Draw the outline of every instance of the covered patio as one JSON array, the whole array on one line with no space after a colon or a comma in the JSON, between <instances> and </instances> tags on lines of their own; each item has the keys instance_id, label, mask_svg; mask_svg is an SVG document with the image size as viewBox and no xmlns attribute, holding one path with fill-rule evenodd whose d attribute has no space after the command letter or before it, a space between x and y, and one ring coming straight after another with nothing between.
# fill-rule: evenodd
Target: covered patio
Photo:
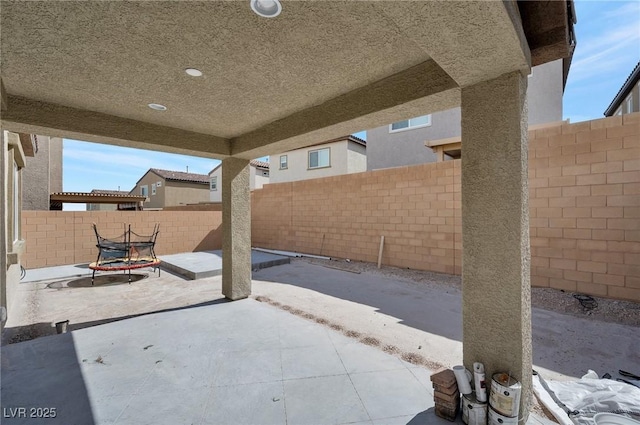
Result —
<instances>
[{"instance_id":1,"label":"covered patio","mask_svg":"<svg viewBox=\"0 0 640 425\"><path fill-rule=\"evenodd\" d=\"M462 158L463 328L463 362L469 370L474 361L483 361L488 374L506 370L524 384L520 420L527 420L531 381L531 323L527 189L527 76L532 65L572 56L572 1L548 2L412 2L282 1L284 11L274 19L255 15L247 1L215 2L2 2L2 129L18 133L31 133L216 158L223 160L223 260L222 293L230 300L242 300L251 294L249 161L254 158L302 147L384 124L454 107L462 107ZM16 285L14 274L7 275L6 258L11 252L1 233L0 274L5 285ZM200 337L207 338L215 325L210 317ZM0 214L4 224L10 215L4 202ZM5 143L3 139L2 175L6 174ZM234 355L224 355L224 361L236 365ZM190 69L200 70L201 76L185 73ZM248 323L249 328L260 329L260 323Z\"/></svg>"}]
</instances>

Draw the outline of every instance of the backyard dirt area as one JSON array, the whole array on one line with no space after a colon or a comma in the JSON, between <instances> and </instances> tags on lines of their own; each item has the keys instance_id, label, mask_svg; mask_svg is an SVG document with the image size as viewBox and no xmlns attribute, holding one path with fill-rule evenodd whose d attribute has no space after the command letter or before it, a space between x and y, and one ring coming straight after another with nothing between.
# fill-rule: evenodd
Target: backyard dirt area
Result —
<instances>
[{"instance_id":1,"label":"backyard dirt area","mask_svg":"<svg viewBox=\"0 0 640 425\"><path fill-rule=\"evenodd\" d=\"M532 307L553 311L578 317L588 317L602 321L635 326L640 326L640 303L596 297L583 298L580 294L549 288L539 288L533 287L531 293ZM379 270L374 263L355 262L315 259L301 259L310 263L352 272L360 273L365 272L393 278L403 279L418 283L442 285L449 286L461 290L462 280L461 276L449 275L418 270L404 269L393 267L383 267ZM584 299L581 304L580 298Z\"/></svg>"}]
</instances>

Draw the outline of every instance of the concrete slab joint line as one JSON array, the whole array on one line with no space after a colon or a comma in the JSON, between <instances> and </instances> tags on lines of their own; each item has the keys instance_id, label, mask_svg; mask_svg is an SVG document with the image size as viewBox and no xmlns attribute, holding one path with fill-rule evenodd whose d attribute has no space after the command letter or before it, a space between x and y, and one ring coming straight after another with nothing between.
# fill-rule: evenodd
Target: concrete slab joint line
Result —
<instances>
[{"instance_id":1,"label":"concrete slab joint line","mask_svg":"<svg viewBox=\"0 0 640 425\"><path fill-rule=\"evenodd\" d=\"M222 192L223 212L222 216L223 242L222 292L229 299L236 300L248 297L251 293L251 205L249 160L234 158L227 158L222 161Z\"/></svg>"},{"instance_id":2,"label":"concrete slab joint line","mask_svg":"<svg viewBox=\"0 0 640 425\"><path fill-rule=\"evenodd\" d=\"M526 421L531 394L531 375L532 365L530 275L527 169L527 115L526 96L527 78L515 72L462 89L462 139L465 147L462 163L463 310L463 356L465 365L470 371L475 360L484 363L488 377L497 372L508 372L523 384L520 418Z\"/></svg>"}]
</instances>

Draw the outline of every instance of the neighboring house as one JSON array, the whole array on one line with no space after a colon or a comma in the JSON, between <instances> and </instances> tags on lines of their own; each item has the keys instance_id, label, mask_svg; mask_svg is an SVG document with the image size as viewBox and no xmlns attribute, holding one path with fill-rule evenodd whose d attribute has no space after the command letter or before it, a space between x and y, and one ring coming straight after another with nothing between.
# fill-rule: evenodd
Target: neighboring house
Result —
<instances>
[{"instance_id":1,"label":"neighboring house","mask_svg":"<svg viewBox=\"0 0 640 425\"><path fill-rule=\"evenodd\" d=\"M256 160L250 160L250 190L261 189L264 184L268 184L270 181L269 163L267 162ZM222 202L222 163L221 163L208 173L209 179L209 188L210 192L209 199L212 202Z\"/></svg>"},{"instance_id":2,"label":"neighboring house","mask_svg":"<svg viewBox=\"0 0 640 425\"><path fill-rule=\"evenodd\" d=\"M270 156L270 182L275 183L295 181L361 172L367 171L367 142L352 135L345 136L308 147Z\"/></svg>"},{"instance_id":3,"label":"neighboring house","mask_svg":"<svg viewBox=\"0 0 640 425\"><path fill-rule=\"evenodd\" d=\"M461 108L451 109L409 119L367 130L367 170L404 166L438 161L439 152L424 145L431 141L456 138L460 141L461 129ZM528 82L527 100L529 125L557 122L562 120L562 100L566 71L562 59L533 67ZM460 153L459 149L452 149L453 157Z\"/></svg>"},{"instance_id":4,"label":"neighboring house","mask_svg":"<svg viewBox=\"0 0 640 425\"><path fill-rule=\"evenodd\" d=\"M33 156L26 158L26 165L23 172L23 210L40 210L61 209L61 204L54 203L53 206L50 202L50 194L63 191L62 177L63 163L63 143L62 138L36 135L32 135Z\"/></svg>"},{"instance_id":5,"label":"neighboring house","mask_svg":"<svg viewBox=\"0 0 640 425\"><path fill-rule=\"evenodd\" d=\"M3 173L0 177L0 197L3 201L0 205L0 244L0 321L2 329L7 319L7 312L11 308L20 278L21 266L21 259L25 246L22 233L22 207L23 195L22 191L24 172L27 162L26 157L34 157L35 151L34 138L30 135L2 131L0 142L0 169Z\"/></svg>"},{"instance_id":6,"label":"neighboring house","mask_svg":"<svg viewBox=\"0 0 640 425\"><path fill-rule=\"evenodd\" d=\"M111 211L127 209L135 209L135 204L133 207L129 204L120 204L106 203L100 202L102 203L86 203L86 211ZM93 189L90 193L93 195L106 195L121 196L125 196L130 195L128 191L113 190L109 190Z\"/></svg>"},{"instance_id":7,"label":"neighboring house","mask_svg":"<svg viewBox=\"0 0 640 425\"><path fill-rule=\"evenodd\" d=\"M209 175L166 170L151 168L146 172L129 193L133 195L140 195L148 197L143 206L144 209L163 209L164 207L191 204L205 202L209 201Z\"/></svg>"},{"instance_id":8,"label":"neighboring house","mask_svg":"<svg viewBox=\"0 0 640 425\"><path fill-rule=\"evenodd\" d=\"M639 61L614 98L609 106L604 113L605 116L621 115L640 111L640 61Z\"/></svg>"}]
</instances>

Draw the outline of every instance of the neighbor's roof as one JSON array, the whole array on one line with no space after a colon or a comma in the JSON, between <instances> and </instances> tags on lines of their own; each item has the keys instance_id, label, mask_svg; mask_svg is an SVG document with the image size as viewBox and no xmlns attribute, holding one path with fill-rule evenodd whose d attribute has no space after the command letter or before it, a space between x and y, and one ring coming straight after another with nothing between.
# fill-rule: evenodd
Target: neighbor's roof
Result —
<instances>
[{"instance_id":1,"label":"neighbor's roof","mask_svg":"<svg viewBox=\"0 0 640 425\"><path fill-rule=\"evenodd\" d=\"M190 182L202 184L209 184L209 176L204 174L200 174L183 172L166 170L151 168L149 171L153 172L163 178L167 180L173 181Z\"/></svg>"},{"instance_id":2,"label":"neighbor's roof","mask_svg":"<svg viewBox=\"0 0 640 425\"><path fill-rule=\"evenodd\" d=\"M364 146L366 149L366 140L357 137L352 135L344 136L328 140L316 143L296 150L305 149L312 147L328 144L336 142L345 141L352 142Z\"/></svg>"},{"instance_id":3,"label":"neighbor's roof","mask_svg":"<svg viewBox=\"0 0 640 425\"><path fill-rule=\"evenodd\" d=\"M631 91L636 83L640 80L640 60L622 86L607 109L605 110L604 115L607 116L612 116L628 95Z\"/></svg>"},{"instance_id":4,"label":"neighbor's roof","mask_svg":"<svg viewBox=\"0 0 640 425\"><path fill-rule=\"evenodd\" d=\"M129 193L129 191L112 190L94 189L89 193L93 194L110 195L120 195L127 196Z\"/></svg>"},{"instance_id":5,"label":"neighbor's roof","mask_svg":"<svg viewBox=\"0 0 640 425\"><path fill-rule=\"evenodd\" d=\"M254 160L250 160L250 165L255 167L257 168L261 168L267 170L269 169L269 163L264 161ZM210 175L216 170L220 167L222 166L222 161L207 174Z\"/></svg>"},{"instance_id":6,"label":"neighbor's roof","mask_svg":"<svg viewBox=\"0 0 640 425\"><path fill-rule=\"evenodd\" d=\"M269 169L269 163L264 161L255 160L251 160L249 164L253 166L259 168Z\"/></svg>"}]
</instances>

